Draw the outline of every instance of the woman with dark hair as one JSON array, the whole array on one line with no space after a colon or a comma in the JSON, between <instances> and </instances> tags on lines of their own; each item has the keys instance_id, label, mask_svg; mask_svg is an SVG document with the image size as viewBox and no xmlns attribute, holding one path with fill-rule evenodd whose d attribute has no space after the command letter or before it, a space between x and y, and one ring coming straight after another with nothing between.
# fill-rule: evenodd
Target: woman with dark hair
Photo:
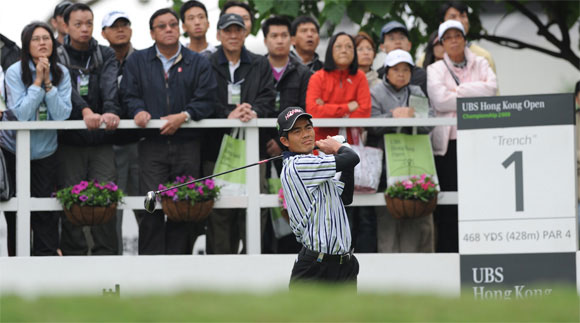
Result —
<instances>
[{"instance_id":1,"label":"woman with dark hair","mask_svg":"<svg viewBox=\"0 0 580 323\"><path fill-rule=\"evenodd\" d=\"M372 65L376 54L376 47L374 42L368 34L364 32L359 32L354 38L355 42L358 60L359 69L365 73L367 80L369 84L369 88L371 88L375 85L380 83L381 81L378 76L378 72L372 69Z\"/></svg>"},{"instance_id":2,"label":"woman with dark hair","mask_svg":"<svg viewBox=\"0 0 580 323\"><path fill-rule=\"evenodd\" d=\"M7 110L3 117L4 120L25 121L64 120L68 118L72 109L71 98L71 83L68 70L62 65L57 63L56 42L50 27L43 22L33 22L24 28L21 35L22 47L21 60L15 63L7 70L5 75ZM55 190L57 162L54 154L57 147L57 130L35 130L30 133L31 197L50 197ZM59 238L58 233L58 212L32 212L31 217L31 227L33 232L32 255L57 255ZM0 146L5 157L9 176L10 187L15 189L15 162L16 140L14 131L1 131L0 136ZM14 236L15 224L15 212L6 212L9 235L9 254L14 256L15 244Z\"/></svg>"},{"instance_id":3,"label":"woman with dark hair","mask_svg":"<svg viewBox=\"0 0 580 323\"><path fill-rule=\"evenodd\" d=\"M434 31L430 36L428 40L427 46L425 50L424 60L420 62L417 62L417 65L425 69L430 65L443 58L445 51L438 37L438 31Z\"/></svg>"},{"instance_id":4,"label":"woman with dark hair","mask_svg":"<svg viewBox=\"0 0 580 323\"><path fill-rule=\"evenodd\" d=\"M306 96L306 111L315 118L369 118L371 113L371 102L369 86L364 72L359 70L355 42L353 37L343 32L334 35L330 40L327 48L324 68L316 72L310 79ZM339 128L316 128L316 141L339 134ZM347 134L349 143L353 143L349 130Z\"/></svg>"}]
</instances>

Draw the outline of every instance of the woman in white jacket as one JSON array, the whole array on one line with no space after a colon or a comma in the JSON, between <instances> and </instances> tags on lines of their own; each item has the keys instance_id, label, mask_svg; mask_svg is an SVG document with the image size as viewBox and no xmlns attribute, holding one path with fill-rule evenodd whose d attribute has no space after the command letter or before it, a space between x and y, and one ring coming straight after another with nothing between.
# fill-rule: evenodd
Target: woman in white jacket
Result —
<instances>
[{"instance_id":1,"label":"woman in white jacket","mask_svg":"<svg viewBox=\"0 0 580 323\"><path fill-rule=\"evenodd\" d=\"M491 96L496 95L497 87L496 76L489 64L484 58L474 55L466 46L465 32L462 24L455 20L448 20L440 25L438 30L439 38L445 50L444 59L430 65L427 69L427 84L429 97L435 111L436 117L456 117L456 99L462 97ZM456 146L457 130L456 126L437 126L431 134L433 149L438 176L442 191L457 191L457 169ZM437 232L436 251L441 252L458 252L458 232L457 205L451 206L439 206L435 214L435 221Z\"/></svg>"}]
</instances>

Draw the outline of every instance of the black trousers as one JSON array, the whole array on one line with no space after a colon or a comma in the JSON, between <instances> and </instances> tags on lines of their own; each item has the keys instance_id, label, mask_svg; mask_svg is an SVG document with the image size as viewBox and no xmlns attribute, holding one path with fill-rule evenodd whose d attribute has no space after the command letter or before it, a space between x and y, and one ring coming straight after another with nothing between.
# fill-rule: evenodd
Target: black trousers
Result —
<instances>
[{"instance_id":1,"label":"black trousers","mask_svg":"<svg viewBox=\"0 0 580 323\"><path fill-rule=\"evenodd\" d=\"M50 256L57 255L57 250L59 243L59 234L58 230L59 218L59 214L55 212L44 211L42 212L31 212L32 246L32 250L31 254L34 256ZM30 180L31 192L31 197L50 197L52 193L56 191L56 174L58 163L55 154L42 159L30 161L31 176ZM5 212L7 224L8 238L8 251L10 256L14 256L16 247L16 212ZM10 187L16 192L16 181L15 176L16 172L15 155L2 147L2 151L5 157L9 178Z\"/></svg>"},{"instance_id":2,"label":"black trousers","mask_svg":"<svg viewBox=\"0 0 580 323\"><path fill-rule=\"evenodd\" d=\"M436 252L458 252L458 209L457 205L438 205L434 213L434 222L436 233L436 239L435 246ZM435 156L435 162L440 186L442 191L457 191L457 151L456 140L450 140L447 152L444 156Z\"/></svg>"},{"instance_id":3,"label":"black trousers","mask_svg":"<svg viewBox=\"0 0 580 323\"><path fill-rule=\"evenodd\" d=\"M290 286L291 289L297 284L314 281L331 283L336 282L353 283L356 288L357 276L359 272L359 265L358 261L354 255L350 256L343 256L341 261L340 256L325 255L320 262L314 252L303 247L300 251L291 273Z\"/></svg>"},{"instance_id":4,"label":"black trousers","mask_svg":"<svg viewBox=\"0 0 580 323\"><path fill-rule=\"evenodd\" d=\"M201 173L200 155L201 145L199 140L192 140L184 142L172 141L169 136L167 140L144 140L138 143L139 161L139 178L140 192L143 196L149 191L158 189L158 185L174 180L178 176L189 175L198 178ZM190 222L176 222L166 219L162 210L157 210L152 214L142 211L136 211L139 227L139 255L175 254L192 254L194 242L200 234L204 234L205 228L205 221L200 223Z\"/></svg>"}]
</instances>

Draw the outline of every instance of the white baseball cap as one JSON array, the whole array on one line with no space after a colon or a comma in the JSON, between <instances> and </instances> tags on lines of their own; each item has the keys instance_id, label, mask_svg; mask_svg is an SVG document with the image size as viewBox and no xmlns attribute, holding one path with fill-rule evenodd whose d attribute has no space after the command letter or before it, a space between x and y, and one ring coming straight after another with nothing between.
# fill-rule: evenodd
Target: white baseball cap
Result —
<instances>
[{"instance_id":1,"label":"white baseball cap","mask_svg":"<svg viewBox=\"0 0 580 323\"><path fill-rule=\"evenodd\" d=\"M400 49L396 49L389 52L385 60L384 66L387 67L392 67L402 62L408 63L412 66L414 66L415 65L413 61L412 56L406 51Z\"/></svg>"},{"instance_id":2,"label":"white baseball cap","mask_svg":"<svg viewBox=\"0 0 580 323\"><path fill-rule=\"evenodd\" d=\"M103 29L107 27L111 27L115 22L117 20L121 18L125 19L130 22L129 16L124 12L120 11L111 11L104 16L102 22L102 29Z\"/></svg>"},{"instance_id":3,"label":"white baseball cap","mask_svg":"<svg viewBox=\"0 0 580 323\"><path fill-rule=\"evenodd\" d=\"M458 29L462 34L465 38L465 31L463 26L462 23L456 20L448 20L440 24L440 25L438 29L438 38L441 40L446 31L450 29Z\"/></svg>"}]
</instances>

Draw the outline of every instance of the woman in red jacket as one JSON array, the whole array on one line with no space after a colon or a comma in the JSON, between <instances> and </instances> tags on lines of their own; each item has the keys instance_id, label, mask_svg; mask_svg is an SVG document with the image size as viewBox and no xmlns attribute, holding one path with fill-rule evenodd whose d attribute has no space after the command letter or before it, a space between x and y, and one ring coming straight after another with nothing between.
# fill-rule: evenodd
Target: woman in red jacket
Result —
<instances>
[{"instance_id":1,"label":"woman in red jacket","mask_svg":"<svg viewBox=\"0 0 580 323\"><path fill-rule=\"evenodd\" d=\"M330 39L325 58L324 68L312 75L309 82L306 97L306 111L315 118L369 118L371 114L371 100L369 87L365 74L359 70L354 39L343 31L336 34ZM325 139L328 135L333 136L338 134L340 128L315 128L316 140ZM349 143L353 144L350 131L347 131Z\"/></svg>"}]
</instances>

